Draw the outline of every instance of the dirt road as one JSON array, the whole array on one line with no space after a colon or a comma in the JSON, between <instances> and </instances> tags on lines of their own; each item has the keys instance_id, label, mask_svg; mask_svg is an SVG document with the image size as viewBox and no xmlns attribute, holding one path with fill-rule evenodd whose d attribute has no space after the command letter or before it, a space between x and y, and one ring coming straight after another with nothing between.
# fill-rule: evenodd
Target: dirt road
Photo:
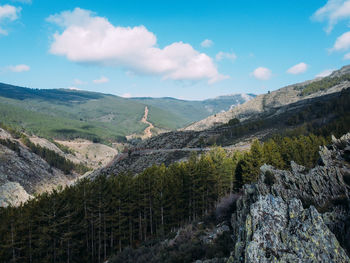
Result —
<instances>
[{"instance_id":1,"label":"dirt road","mask_svg":"<svg viewBox=\"0 0 350 263\"><path fill-rule=\"evenodd\" d=\"M154 127L153 124L148 121L148 115L149 111L147 106L146 105L144 115L142 119L141 118L141 122L146 124L149 126L144 130L144 134L142 136L142 140L147 139L153 136L152 135L151 129L155 128Z\"/></svg>"}]
</instances>

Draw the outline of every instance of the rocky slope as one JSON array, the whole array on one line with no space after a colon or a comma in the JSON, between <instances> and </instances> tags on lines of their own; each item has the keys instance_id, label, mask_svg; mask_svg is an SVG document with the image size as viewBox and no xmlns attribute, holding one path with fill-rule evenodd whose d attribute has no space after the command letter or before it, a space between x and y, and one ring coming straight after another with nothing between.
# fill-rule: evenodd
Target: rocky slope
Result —
<instances>
[{"instance_id":1,"label":"rocky slope","mask_svg":"<svg viewBox=\"0 0 350 263\"><path fill-rule=\"evenodd\" d=\"M64 186L69 184L78 177L76 174L66 175L61 171L52 167L44 160L32 152L26 147L18 143L19 151L15 151L1 144L0 145L0 207L11 205L19 205L20 203L25 201L36 193L42 193L58 187L60 185ZM0 129L0 137L14 141L11 135L3 129Z\"/></svg>"},{"instance_id":2,"label":"rocky slope","mask_svg":"<svg viewBox=\"0 0 350 263\"><path fill-rule=\"evenodd\" d=\"M226 123L233 118L237 118L241 120L246 120L260 113L270 111L278 107L313 98L340 91L344 88L349 86L349 81L343 81L337 85L332 86L331 88L313 93L307 96L303 96L302 93L303 89L310 83L320 81L320 78L288 86L268 93L260 95L244 103L225 112L219 113L211 116L198 122L191 124L182 130L195 130L197 131L206 129ZM350 66L346 66L332 73L328 78L332 78L342 76L350 73Z\"/></svg>"},{"instance_id":3,"label":"rocky slope","mask_svg":"<svg viewBox=\"0 0 350 263\"><path fill-rule=\"evenodd\" d=\"M232 214L231 225L233 232L234 245L229 262L350 262L348 255L350 251L350 201L349 197L350 183L350 132L338 140L333 138L333 144L328 147L321 147L320 152L320 164L310 171L292 162L292 171L285 171L277 170L270 166L265 165L261 167L261 175L257 184L245 185L240 197L236 202L236 211Z\"/></svg>"}]
</instances>

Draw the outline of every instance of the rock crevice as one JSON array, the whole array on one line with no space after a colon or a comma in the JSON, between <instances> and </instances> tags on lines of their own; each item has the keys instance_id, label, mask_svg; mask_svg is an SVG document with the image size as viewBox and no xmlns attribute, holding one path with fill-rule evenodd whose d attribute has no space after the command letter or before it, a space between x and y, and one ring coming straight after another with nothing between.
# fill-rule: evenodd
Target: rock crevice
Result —
<instances>
[{"instance_id":1,"label":"rock crevice","mask_svg":"<svg viewBox=\"0 0 350 263\"><path fill-rule=\"evenodd\" d=\"M320 160L319 165L309 171L293 162L291 164L291 171L278 170L268 165L262 165L261 174L257 183L243 186L241 197L236 201L236 209L232 216L231 221L235 246L228 262L350 262L348 255L350 248L350 213L349 186L346 182L350 173L350 164L347 158L347 150L350 145L350 133L339 139L333 138L332 145L320 148Z\"/></svg>"}]
</instances>

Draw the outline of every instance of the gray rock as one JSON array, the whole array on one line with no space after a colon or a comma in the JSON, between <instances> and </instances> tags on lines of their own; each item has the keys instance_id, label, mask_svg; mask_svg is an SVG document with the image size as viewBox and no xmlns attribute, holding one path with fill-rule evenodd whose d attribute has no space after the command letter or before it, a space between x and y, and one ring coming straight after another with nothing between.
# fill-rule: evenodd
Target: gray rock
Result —
<instances>
[{"instance_id":1,"label":"gray rock","mask_svg":"<svg viewBox=\"0 0 350 263\"><path fill-rule=\"evenodd\" d=\"M232 215L231 224L233 229L235 246L228 262L350 262L345 250L350 251L350 211L349 188L344 181L344 175L350 172L350 164L343 158L347 147L350 143L350 133L339 139L333 139L333 144L328 147L321 147L320 152L321 160L319 165L309 171L304 167L292 162L290 171L275 170L272 166L266 165L261 166L261 174L257 183L243 186L242 196L236 202L236 210ZM268 175L269 180L265 180Z\"/></svg>"}]
</instances>

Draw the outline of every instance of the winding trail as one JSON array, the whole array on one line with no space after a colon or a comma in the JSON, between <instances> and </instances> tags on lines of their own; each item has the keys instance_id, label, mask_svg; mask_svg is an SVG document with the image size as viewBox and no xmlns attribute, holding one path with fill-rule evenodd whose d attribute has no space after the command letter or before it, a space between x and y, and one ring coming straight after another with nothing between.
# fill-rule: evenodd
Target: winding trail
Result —
<instances>
[{"instance_id":1,"label":"winding trail","mask_svg":"<svg viewBox=\"0 0 350 263\"><path fill-rule=\"evenodd\" d=\"M147 106L146 105L144 115L142 119L141 118L141 122L147 124L148 126L144 131L144 135L142 135L142 140L147 139L153 136L152 135L151 129L155 128L154 127L152 123L148 121L148 115L149 111Z\"/></svg>"}]
</instances>

